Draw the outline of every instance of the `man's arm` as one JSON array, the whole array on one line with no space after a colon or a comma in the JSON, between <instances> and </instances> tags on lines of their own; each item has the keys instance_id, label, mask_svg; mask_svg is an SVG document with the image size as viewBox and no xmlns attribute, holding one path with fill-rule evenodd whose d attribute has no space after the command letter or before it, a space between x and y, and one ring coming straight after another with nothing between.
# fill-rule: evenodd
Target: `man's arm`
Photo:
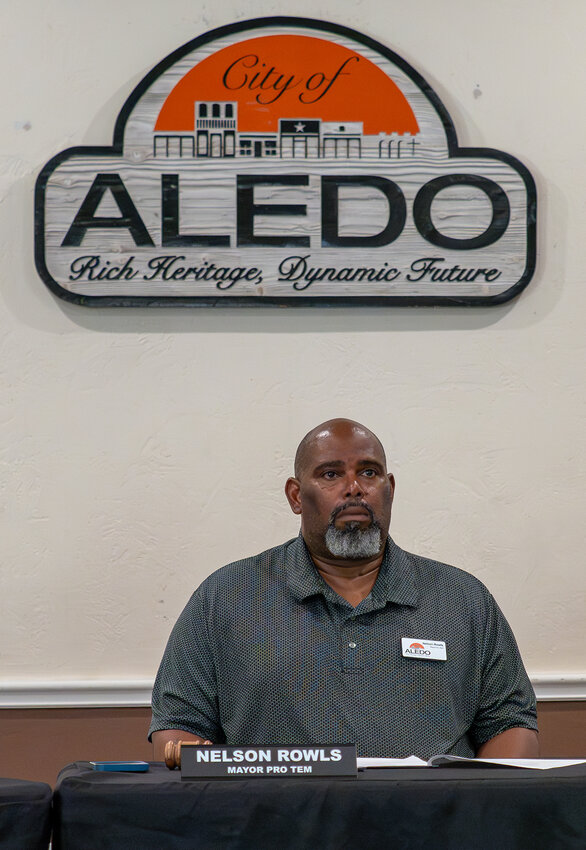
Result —
<instances>
[{"instance_id":1,"label":"man's arm","mask_svg":"<svg viewBox=\"0 0 586 850\"><path fill-rule=\"evenodd\" d=\"M537 716L535 695L521 658L512 630L491 594L487 592L483 606L479 606L479 614L484 614L484 644L480 669L482 678L477 713L470 731L470 739L476 751L476 758L539 758L539 742L537 730Z\"/></svg>"},{"instance_id":2,"label":"man's arm","mask_svg":"<svg viewBox=\"0 0 586 850\"><path fill-rule=\"evenodd\" d=\"M511 728L497 735L480 746L476 754L476 758L539 758L539 741L537 731L525 728Z\"/></svg>"},{"instance_id":3,"label":"man's arm","mask_svg":"<svg viewBox=\"0 0 586 850\"><path fill-rule=\"evenodd\" d=\"M194 593L172 629L154 684L152 695L152 719L149 731L149 738L153 744L154 760L164 761L166 743L185 740L198 744L208 744L224 739L219 726L215 670L213 660L213 649L208 639L208 632L200 590Z\"/></svg>"},{"instance_id":4,"label":"man's arm","mask_svg":"<svg viewBox=\"0 0 586 850\"><path fill-rule=\"evenodd\" d=\"M168 742L186 741L197 744L204 745L210 745L214 742L204 738L182 730L171 729L169 730L160 730L152 733L153 753L153 761L164 761L165 755L165 747Z\"/></svg>"}]
</instances>

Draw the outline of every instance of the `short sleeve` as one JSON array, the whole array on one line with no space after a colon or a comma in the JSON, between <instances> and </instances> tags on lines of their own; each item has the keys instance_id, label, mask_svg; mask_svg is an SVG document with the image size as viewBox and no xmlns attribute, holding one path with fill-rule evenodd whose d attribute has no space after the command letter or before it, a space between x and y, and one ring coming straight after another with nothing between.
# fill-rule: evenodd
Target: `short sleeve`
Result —
<instances>
[{"instance_id":1,"label":"short sleeve","mask_svg":"<svg viewBox=\"0 0 586 850\"><path fill-rule=\"evenodd\" d=\"M200 591L196 591L177 621L170 635L158 672L153 689L152 700L152 720L149 730L149 741L153 732L168 729L179 729L208 738L215 743L223 743L224 739L219 723L216 676L212 647L209 638Z\"/></svg>"},{"instance_id":2,"label":"short sleeve","mask_svg":"<svg viewBox=\"0 0 586 850\"><path fill-rule=\"evenodd\" d=\"M535 694L524 667L512 630L494 599L487 591L487 604L482 659L482 678L479 704L479 708L470 731L470 737L476 749L484 743L502 732L512 728L525 728L537 730L537 718Z\"/></svg>"}]
</instances>

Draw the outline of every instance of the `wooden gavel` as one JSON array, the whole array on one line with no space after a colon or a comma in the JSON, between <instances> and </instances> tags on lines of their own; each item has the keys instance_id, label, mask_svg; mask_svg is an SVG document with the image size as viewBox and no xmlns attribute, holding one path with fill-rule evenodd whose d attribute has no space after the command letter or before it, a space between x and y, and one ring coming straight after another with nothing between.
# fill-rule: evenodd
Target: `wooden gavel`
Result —
<instances>
[{"instance_id":1,"label":"wooden gavel","mask_svg":"<svg viewBox=\"0 0 586 850\"><path fill-rule=\"evenodd\" d=\"M164 760L167 767L171 770L181 766L181 749L183 744L188 745L208 746L212 744L211 740L200 738L193 738L195 739L188 740L168 741L165 746L164 753Z\"/></svg>"},{"instance_id":2,"label":"wooden gavel","mask_svg":"<svg viewBox=\"0 0 586 850\"><path fill-rule=\"evenodd\" d=\"M168 741L165 746L164 755L164 760L168 769L173 770L177 767L181 768L181 747L184 742L180 740L178 741Z\"/></svg>"}]
</instances>

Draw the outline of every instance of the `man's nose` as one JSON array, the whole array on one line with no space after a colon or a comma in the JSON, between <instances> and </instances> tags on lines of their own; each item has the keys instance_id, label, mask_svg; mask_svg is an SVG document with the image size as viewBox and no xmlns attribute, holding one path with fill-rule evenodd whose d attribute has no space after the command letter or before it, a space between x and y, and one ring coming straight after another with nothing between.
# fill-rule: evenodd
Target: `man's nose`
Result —
<instances>
[{"instance_id":1,"label":"man's nose","mask_svg":"<svg viewBox=\"0 0 586 850\"><path fill-rule=\"evenodd\" d=\"M352 475L353 476L348 476L346 483L346 494L348 497L352 497L356 498L362 495L362 488L360 482L356 476Z\"/></svg>"}]
</instances>

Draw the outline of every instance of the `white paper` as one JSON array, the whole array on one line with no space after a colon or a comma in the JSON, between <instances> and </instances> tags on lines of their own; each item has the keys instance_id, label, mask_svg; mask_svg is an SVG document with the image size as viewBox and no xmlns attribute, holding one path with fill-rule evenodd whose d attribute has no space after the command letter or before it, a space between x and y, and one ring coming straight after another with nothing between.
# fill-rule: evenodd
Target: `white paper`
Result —
<instances>
[{"instance_id":1,"label":"white paper","mask_svg":"<svg viewBox=\"0 0 586 850\"><path fill-rule=\"evenodd\" d=\"M586 759L475 759L451 755L438 755L433 757L427 762L416 756L412 755L406 758L371 758L361 757L357 758L357 769L373 768L427 767L447 765L451 763L460 763L472 762L480 764L489 764L513 767L546 770L586 763Z\"/></svg>"},{"instance_id":2,"label":"white paper","mask_svg":"<svg viewBox=\"0 0 586 850\"><path fill-rule=\"evenodd\" d=\"M426 767L427 763L423 760L413 755L406 758L375 758L357 757L357 769L365 768L386 767L384 768L409 767Z\"/></svg>"},{"instance_id":3,"label":"white paper","mask_svg":"<svg viewBox=\"0 0 586 850\"><path fill-rule=\"evenodd\" d=\"M545 770L586 763L584 759L571 760L567 759L511 759L507 758L495 759L470 759L463 757L447 755L435 756L430 759L429 764L438 766L455 762L473 762L483 764L489 764L513 767Z\"/></svg>"}]
</instances>

